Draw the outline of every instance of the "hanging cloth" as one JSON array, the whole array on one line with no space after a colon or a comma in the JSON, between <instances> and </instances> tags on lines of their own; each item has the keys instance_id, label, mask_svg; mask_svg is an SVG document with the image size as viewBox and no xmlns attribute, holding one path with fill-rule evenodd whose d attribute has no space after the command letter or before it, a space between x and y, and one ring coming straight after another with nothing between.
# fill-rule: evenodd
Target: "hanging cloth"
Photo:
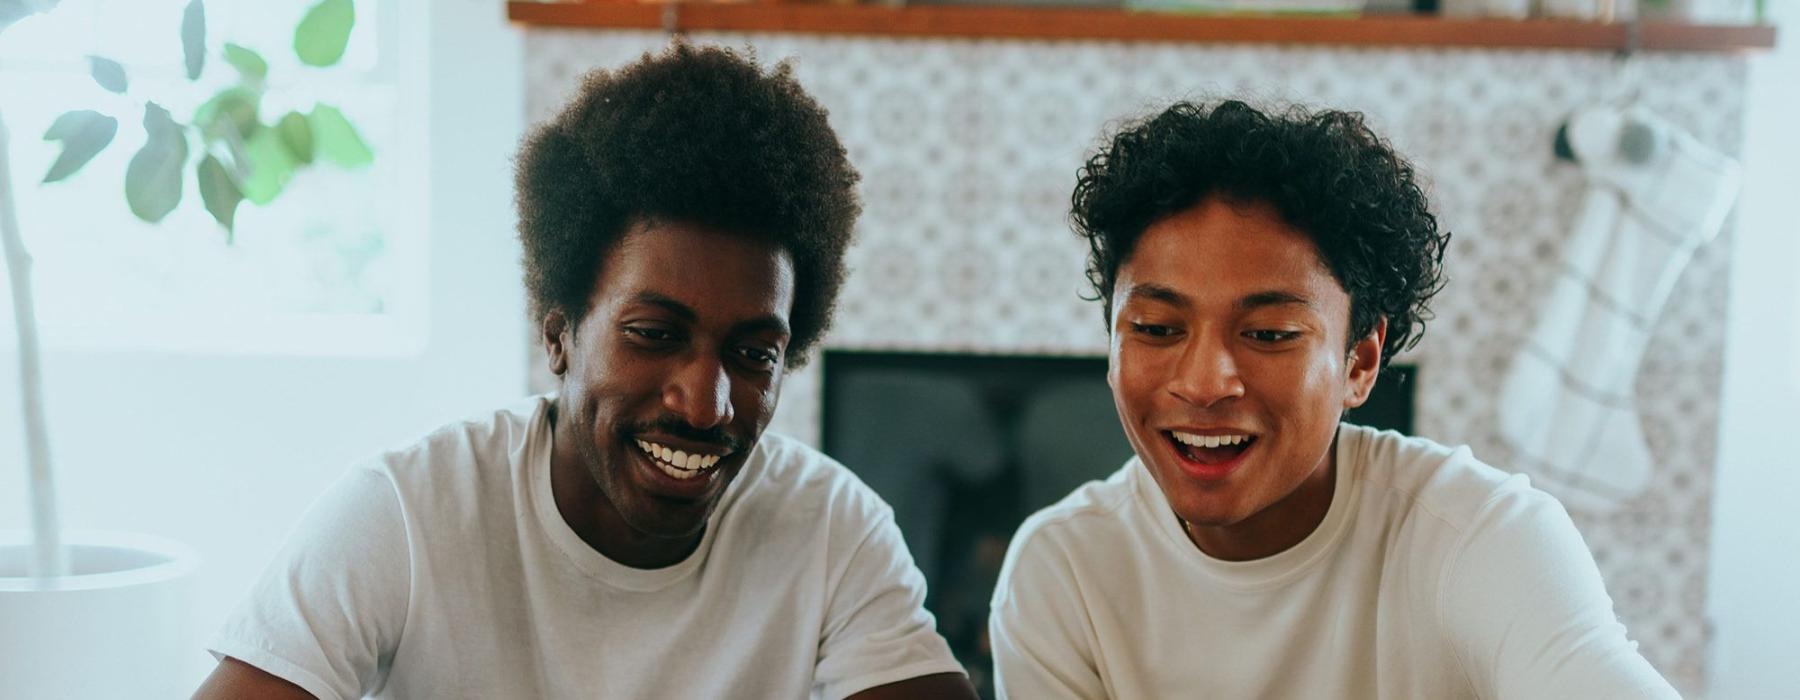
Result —
<instances>
[{"instance_id":1,"label":"hanging cloth","mask_svg":"<svg viewBox=\"0 0 1800 700\"><path fill-rule=\"evenodd\" d=\"M1516 464L1572 508L1605 511L1631 500L1646 488L1656 467L1642 434L1634 393L1635 380L1654 327L1673 286L1699 246L1716 237L1737 194L1740 170L1737 162L1697 142L1691 136L1640 107L1601 106L1575 113L1559 136L1559 152L1574 159L1584 173L1586 191L1556 271L1552 289L1532 331L1520 342L1499 396L1499 435L1514 447Z\"/></svg>"}]
</instances>

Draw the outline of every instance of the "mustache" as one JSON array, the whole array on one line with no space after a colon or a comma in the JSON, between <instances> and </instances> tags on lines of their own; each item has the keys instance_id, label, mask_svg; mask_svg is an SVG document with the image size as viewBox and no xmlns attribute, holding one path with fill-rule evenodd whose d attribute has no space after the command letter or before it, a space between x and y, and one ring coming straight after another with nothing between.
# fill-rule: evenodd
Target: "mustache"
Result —
<instances>
[{"instance_id":1,"label":"mustache","mask_svg":"<svg viewBox=\"0 0 1800 700\"><path fill-rule=\"evenodd\" d=\"M663 416L653 420L631 424L627 429L628 435L656 432L685 440L709 445L719 448L723 451L736 452L742 448L742 443L721 427L706 429L695 428L684 420L673 416Z\"/></svg>"}]
</instances>

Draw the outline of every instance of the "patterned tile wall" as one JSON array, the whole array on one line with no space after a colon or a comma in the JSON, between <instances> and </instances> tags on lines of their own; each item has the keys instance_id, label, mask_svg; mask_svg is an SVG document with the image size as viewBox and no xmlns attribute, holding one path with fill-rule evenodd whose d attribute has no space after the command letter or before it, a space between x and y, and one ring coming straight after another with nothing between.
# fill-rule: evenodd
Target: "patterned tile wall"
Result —
<instances>
[{"instance_id":1,"label":"patterned tile wall","mask_svg":"<svg viewBox=\"0 0 1800 700\"><path fill-rule=\"evenodd\" d=\"M1517 338L1528 330L1580 197L1580 174L1551 157L1551 136L1565 113L1598 99L1636 99L1721 151L1735 152L1741 140L1745 63L1733 56L1644 54L1624 62L1598 52L1299 48L1256 46L844 38L762 34L701 34L695 40L753 47L765 61L793 57L801 82L822 101L861 172L866 209L829 347L988 353L1104 354L1105 340L1097 305L1080 299L1084 246L1069 230L1065 214L1075 171L1105 129L1176 97L1230 96L1360 110L1422 168L1443 221L1455 233L1447 263L1452 279L1424 341L1407 359L1420 365L1418 431L1439 441L1470 444L1487 461L1506 468L1510 449L1494 436L1495 396ZM1626 623L1649 659L1689 697L1702 692L1707 632L1703 623L1730 227L1689 265L1659 323L1635 389L1655 466L1654 485L1638 499L1610 512L1574 511ZM527 111L533 123L552 115L588 68L620 65L666 43L658 33L533 29L527 39ZM789 377L774 428L816 442L820 399L817 364Z\"/></svg>"}]
</instances>

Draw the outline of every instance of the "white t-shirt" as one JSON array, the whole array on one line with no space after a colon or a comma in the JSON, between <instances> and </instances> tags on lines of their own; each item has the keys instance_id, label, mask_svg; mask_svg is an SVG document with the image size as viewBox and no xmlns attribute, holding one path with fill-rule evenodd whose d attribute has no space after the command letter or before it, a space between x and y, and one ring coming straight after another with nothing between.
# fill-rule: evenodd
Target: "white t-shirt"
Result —
<instances>
[{"instance_id":1,"label":"white t-shirt","mask_svg":"<svg viewBox=\"0 0 1800 700\"><path fill-rule=\"evenodd\" d=\"M1001 696L1030 700L1069 698L1674 698L1677 694L1637 651L1617 620L1591 555L1561 505L1525 480L1480 463L1464 447L1453 450L1425 440L1345 424L1338 430L1336 479L1331 505L1319 528L1294 547L1267 558L1237 563L1213 559L1191 544L1149 471L1135 458L1104 482L1092 482L1027 521L1013 541L992 604L991 635Z\"/></svg>"},{"instance_id":2,"label":"white t-shirt","mask_svg":"<svg viewBox=\"0 0 1800 700\"><path fill-rule=\"evenodd\" d=\"M486 418L444 427L413 446L354 467L313 506L244 603L208 647L299 685L319 698L639 698L808 697L839 698L879 685L924 675L961 671L924 607L925 585L884 502L844 467L795 440L765 434L714 512L697 551L677 565L648 571L615 563L585 544L560 516L550 494L550 397L539 397Z\"/></svg>"}]
</instances>

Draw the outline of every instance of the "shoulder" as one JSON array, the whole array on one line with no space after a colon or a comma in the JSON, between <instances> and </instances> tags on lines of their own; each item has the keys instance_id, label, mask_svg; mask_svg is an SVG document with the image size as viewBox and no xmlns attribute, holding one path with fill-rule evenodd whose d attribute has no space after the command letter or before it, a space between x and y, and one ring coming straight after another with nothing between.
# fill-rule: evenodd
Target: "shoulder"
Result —
<instances>
[{"instance_id":1,"label":"shoulder","mask_svg":"<svg viewBox=\"0 0 1800 700\"><path fill-rule=\"evenodd\" d=\"M1544 573L1545 566L1563 571L1570 562L1592 569L1592 558L1564 507L1551 495L1532 486L1527 476L1505 472L1475 458L1467 447L1450 448L1425 439L1352 427L1358 433L1345 433L1357 442L1358 472L1364 480L1359 519L1381 521L1357 525L1386 534L1385 550L1408 570L1424 575L1422 591L1434 591L1434 606L1465 591L1469 586L1486 587L1497 581Z\"/></svg>"},{"instance_id":2,"label":"shoulder","mask_svg":"<svg viewBox=\"0 0 1800 700\"><path fill-rule=\"evenodd\" d=\"M1554 497L1531 486L1528 477L1504 471L1477 459L1467 446L1449 447L1426 438L1407 436L1391 431L1381 431L1347 424L1342 435L1350 444L1350 453L1365 489L1372 489L1374 497L1391 499L1397 512L1426 517L1457 532L1465 532L1487 519L1498 504L1556 504Z\"/></svg>"},{"instance_id":3,"label":"shoulder","mask_svg":"<svg viewBox=\"0 0 1800 700\"><path fill-rule=\"evenodd\" d=\"M818 523L821 516L837 527L861 525L865 529L884 519L892 520L892 510L884 500L849 468L810 445L788 436L776 433L764 433L754 448L751 465L739 479L744 482L731 509L778 518L781 523Z\"/></svg>"},{"instance_id":4,"label":"shoulder","mask_svg":"<svg viewBox=\"0 0 1800 700\"><path fill-rule=\"evenodd\" d=\"M1134 458L1105 479L1087 482L1057 502L1030 516L1021 526L1015 540L1031 539L1041 537L1055 538L1079 532L1094 526L1104 528L1117 521L1117 513L1131 501L1133 470L1138 468L1138 461Z\"/></svg>"},{"instance_id":5,"label":"shoulder","mask_svg":"<svg viewBox=\"0 0 1800 700\"><path fill-rule=\"evenodd\" d=\"M555 397L540 394L499 408L445 424L410 443L384 451L364 463L365 467L389 476L403 496L422 490L432 492L456 488L459 484L477 488L499 485L487 483L510 481L513 470L520 466L537 430L545 431L541 437L547 439L549 413Z\"/></svg>"},{"instance_id":6,"label":"shoulder","mask_svg":"<svg viewBox=\"0 0 1800 700\"><path fill-rule=\"evenodd\" d=\"M1002 582L995 592L996 600L1003 599L1018 582L1036 581L1052 571L1062 572L1063 577L1073 576L1072 567L1079 563L1101 561L1097 558L1076 553L1123 552L1133 548L1137 537L1126 512L1132 503L1134 470L1142 469L1134 457L1105 480L1088 482L1054 504L1039 511L1025 520L1011 541L1002 568ZM1015 575L1020 569L1031 569L1033 574L1026 576Z\"/></svg>"}]
</instances>

